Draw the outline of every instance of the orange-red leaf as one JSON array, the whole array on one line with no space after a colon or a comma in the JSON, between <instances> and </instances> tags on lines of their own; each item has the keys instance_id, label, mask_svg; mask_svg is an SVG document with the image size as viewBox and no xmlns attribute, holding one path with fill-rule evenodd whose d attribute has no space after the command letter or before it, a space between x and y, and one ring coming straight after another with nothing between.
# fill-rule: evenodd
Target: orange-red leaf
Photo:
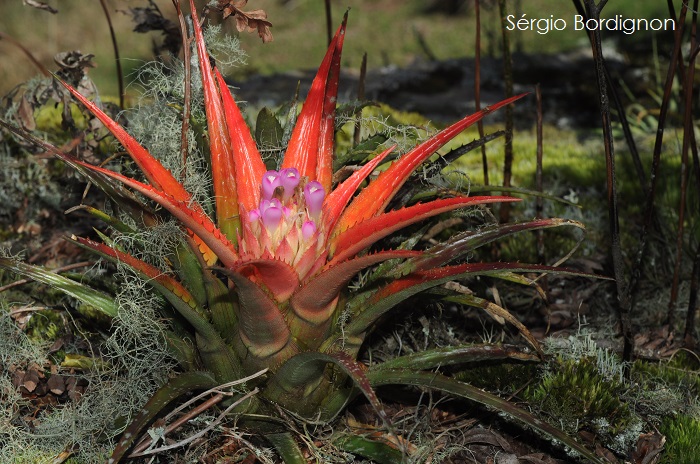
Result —
<instances>
[{"instance_id":1,"label":"orange-red leaf","mask_svg":"<svg viewBox=\"0 0 700 464\"><path fill-rule=\"evenodd\" d=\"M196 309L197 305L193 297L190 293L180 282L153 266L126 253L117 250L104 244L100 243L81 237L72 237L76 242L85 247L93 250L100 254L122 262L150 279L154 280L171 292L191 308Z\"/></svg>"},{"instance_id":2,"label":"orange-red leaf","mask_svg":"<svg viewBox=\"0 0 700 464\"><path fill-rule=\"evenodd\" d=\"M236 243L240 226L239 210L235 170L235 166L227 124L218 86L213 74L194 1L190 0L195 38L204 93L210 147L212 179L216 205L217 224L232 243Z\"/></svg>"},{"instance_id":3,"label":"orange-red leaf","mask_svg":"<svg viewBox=\"0 0 700 464\"><path fill-rule=\"evenodd\" d=\"M330 191L330 183L332 176L332 169L334 118L339 74L340 58L345 31L345 19L343 23L338 29L331 43L315 77L292 133L281 168L296 168L302 176L306 176L311 180L317 180L321 182L326 192Z\"/></svg>"},{"instance_id":4,"label":"orange-red leaf","mask_svg":"<svg viewBox=\"0 0 700 464\"><path fill-rule=\"evenodd\" d=\"M137 164L151 185L157 189L162 191L181 201L190 201L190 195L168 170L142 146L121 126L113 120L92 102L83 96L75 89L63 81L57 78L60 83L95 116L96 116L124 147L132 158Z\"/></svg>"},{"instance_id":5,"label":"orange-red leaf","mask_svg":"<svg viewBox=\"0 0 700 464\"><path fill-rule=\"evenodd\" d=\"M477 122L490 113L517 100L526 94L522 94L502 101L469 116L455 123L419 145L396 161L354 199L339 220L338 229L342 231L366 219L381 213L389 202L415 169L425 160L465 129Z\"/></svg>"},{"instance_id":6,"label":"orange-red leaf","mask_svg":"<svg viewBox=\"0 0 700 464\"><path fill-rule=\"evenodd\" d=\"M406 226L441 213L472 205L490 203L520 201L516 198L501 196L477 196L475 197L459 197L436 200L388 212L378 216L369 218L342 232L333 239L331 245L334 256L329 264L343 261L357 254L382 238Z\"/></svg>"},{"instance_id":7,"label":"orange-red leaf","mask_svg":"<svg viewBox=\"0 0 700 464\"><path fill-rule=\"evenodd\" d=\"M81 167L107 176L120 182L159 204L174 216L193 234L199 237L216 255L227 266L234 266L238 260L238 255L233 245L212 222L205 213L191 209L186 203L143 183L110 170L83 162L71 156L58 152L54 153L71 166Z\"/></svg>"},{"instance_id":8,"label":"orange-red leaf","mask_svg":"<svg viewBox=\"0 0 700 464\"><path fill-rule=\"evenodd\" d=\"M377 155L360 169L356 171L349 177L335 188L326 198L324 202L324 221L330 235L332 235L332 231L335 224L344 209L359 186L390 153L397 147L395 145Z\"/></svg>"},{"instance_id":9,"label":"orange-red leaf","mask_svg":"<svg viewBox=\"0 0 700 464\"><path fill-rule=\"evenodd\" d=\"M232 150L236 188L242 210L251 211L258 208L260 199L260 187L263 176L267 170L255 143L238 107L235 102L231 93L219 71L215 67L214 71L216 76L224 110L225 118Z\"/></svg>"},{"instance_id":10,"label":"orange-red leaf","mask_svg":"<svg viewBox=\"0 0 700 464\"><path fill-rule=\"evenodd\" d=\"M297 288L299 284L299 277L296 271L288 264L278 259L257 259L244 262L233 270L243 267L254 268L256 276L260 281L273 295L278 302L283 302L287 300Z\"/></svg>"}]
</instances>

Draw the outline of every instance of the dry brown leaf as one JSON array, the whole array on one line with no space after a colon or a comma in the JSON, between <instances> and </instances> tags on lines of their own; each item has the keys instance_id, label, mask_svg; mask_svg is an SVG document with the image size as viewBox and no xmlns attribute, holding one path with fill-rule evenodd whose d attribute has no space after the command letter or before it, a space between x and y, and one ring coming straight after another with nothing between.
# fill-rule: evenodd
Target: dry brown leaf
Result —
<instances>
[{"instance_id":1,"label":"dry brown leaf","mask_svg":"<svg viewBox=\"0 0 700 464\"><path fill-rule=\"evenodd\" d=\"M47 11L50 13L54 14L58 13L58 10L43 2L36 0L23 0L23 4L42 10Z\"/></svg>"},{"instance_id":2,"label":"dry brown leaf","mask_svg":"<svg viewBox=\"0 0 700 464\"><path fill-rule=\"evenodd\" d=\"M233 16L236 22L236 27L239 32L252 32L257 30L259 36L262 40L264 44L273 41L273 37L270 30L271 24L267 19L267 13L263 10L242 11L242 8L246 6L248 0L218 0L217 9L221 11L224 19Z\"/></svg>"},{"instance_id":3,"label":"dry brown leaf","mask_svg":"<svg viewBox=\"0 0 700 464\"><path fill-rule=\"evenodd\" d=\"M30 394L35 391L39 383L39 374L34 370L32 369L26 372L22 380L21 386L25 388Z\"/></svg>"},{"instance_id":4,"label":"dry brown leaf","mask_svg":"<svg viewBox=\"0 0 700 464\"><path fill-rule=\"evenodd\" d=\"M665 441L666 441L665 437L658 432L651 432L642 434L641 434L639 438L635 449L631 456L631 460L633 464L654 464L659 461L662 450L663 452Z\"/></svg>"},{"instance_id":5,"label":"dry brown leaf","mask_svg":"<svg viewBox=\"0 0 700 464\"><path fill-rule=\"evenodd\" d=\"M36 123L34 117L34 109L25 94L20 100L20 102L17 113L17 116L22 127L23 128L28 131L34 131L36 128Z\"/></svg>"},{"instance_id":6,"label":"dry brown leaf","mask_svg":"<svg viewBox=\"0 0 700 464\"><path fill-rule=\"evenodd\" d=\"M57 374L50 377L47 382L47 386L52 393L58 396L62 395L65 390L65 383L63 377Z\"/></svg>"}]
</instances>

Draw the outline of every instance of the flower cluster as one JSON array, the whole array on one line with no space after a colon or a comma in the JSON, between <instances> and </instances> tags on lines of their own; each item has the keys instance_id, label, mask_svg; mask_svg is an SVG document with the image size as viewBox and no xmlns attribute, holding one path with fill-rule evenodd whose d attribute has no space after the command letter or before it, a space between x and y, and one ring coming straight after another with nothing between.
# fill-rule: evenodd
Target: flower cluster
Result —
<instances>
[{"instance_id":1,"label":"flower cluster","mask_svg":"<svg viewBox=\"0 0 700 464\"><path fill-rule=\"evenodd\" d=\"M297 168L292 167L279 170L269 170L261 178L259 207L247 213L252 235L261 246L257 253L252 250L247 251L259 256L266 250L292 265L316 240L317 233L321 228L321 213L326 194L325 190L319 182L314 180L309 181L305 176L301 176Z\"/></svg>"}]
</instances>

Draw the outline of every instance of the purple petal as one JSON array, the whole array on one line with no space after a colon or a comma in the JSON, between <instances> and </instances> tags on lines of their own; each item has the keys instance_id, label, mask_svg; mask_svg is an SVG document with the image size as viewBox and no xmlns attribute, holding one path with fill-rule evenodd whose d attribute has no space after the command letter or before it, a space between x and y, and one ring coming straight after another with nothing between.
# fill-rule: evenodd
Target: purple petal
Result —
<instances>
[{"instance_id":1,"label":"purple petal","mask_svg":"<svg viewBox=\"0 0 700 464\"><path fill-rule=\"evenodd\" d=\"M274 231L278 226L283 214L283 209L278 199L273 199L269 201L265 200L261 201L261 215L264 226L270 231Z\"/></svg>"},{"instance_id":2,"label":"purple petal","mask_svg":"<svg viewBox=\"0 0 700 464\"><path fill-rule=\"evenodd\" d=\"M248 213L249 219L249 220L251 223L255 222L260 219L261 215L260 210L258 209L254 209Z\"/></svg>"},{"instance_id":3,"label":"purple petal","mask_svg":"<svg viewBox=\"0 0 700 464\"><path fill-rule=\"evenodd\" d=\"M281 180L281 184L284 188L284 198L286 199L290 198L293 194L295 189L300 181L300 176L299 172L296 168L290 167L292 168L286 168L280 171L279 174Z\"/></svg>"},{"instance_id":4,"label":"purple petal","mask_svg":"<svg viewBox=\"0 0 700 464\"><path fill-rule=\"evenodd\" d=\"M270 200L273 196L276 188L282 185L280 175L277 171L271 170L266 172L263 176L262 181L262 198L266 200Z\"/></svg>"},{"instance_id":5,"label":"purple petal","mask_svg":"<svg viewBox=\"0 0 700 464\"><path fill-rule=\"evenodd\" d=\"M315 233L317 229L316 224L312 221L307 221L302 225L302 235L305 240L307 240L311 238Z\"/></svg>"},{"instance_id":6,"label":"purple petal","mask_svg":"<svg viewBox=\"0 0 700 464\"><path fill-rule=\"evenodd\" d=\"M304 188L304 194L305 200L310 216L317 218L321 211L325 195L325 190L319 182L315 181L310 181Z\"/></svg>"}]
</instances>

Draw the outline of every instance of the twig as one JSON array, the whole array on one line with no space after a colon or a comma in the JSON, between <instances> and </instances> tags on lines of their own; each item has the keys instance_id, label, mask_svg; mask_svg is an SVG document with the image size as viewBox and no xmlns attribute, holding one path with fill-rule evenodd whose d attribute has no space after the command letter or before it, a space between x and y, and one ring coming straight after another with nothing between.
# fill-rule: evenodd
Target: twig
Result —
<instances>
[{"instance_id":1,"label":"twig","mask_svg":"<svg viewBox=\"0 0 700 464\"><path fill-rule=\"evenodd\" d=\"M25 55L38 69L44 76L49 77L51 74L47 68L36 59L29 49L25 47L19 42L10 36L5 33L0 32L0 40L5 40L20 49Z\"/></svg>"},{"instance_id":2,"label":"twig","mask_svg":"<svg viewBox=\"0 0 700 464\"><path fill-rule=\"evenodd\" d=\"M100 0L100 3L104 12L109 28L114 51L118 83L119 97L119 105L121 109L124 109L124 101L125 93L122 69L120 61L119 51L115 33L109 12L105 2L105 0Z\"/></svg>"},{"instance_id":3,"label":"twig","mask_svg":"<svg viewBox=\"0 0 700 464\"><path fill-rule=\"evenodd\" d=\"M365 52L362 59L358 87L358 101L361 102L365 100L365 85L367 69L367 53ZM353 148L359 144L361 137L361 126L362 108L360 107L355 115L356 120L355 120L353 136Z\"/></svg>"},{"instance_id":4,"label":"twig","mask_svg":"<svg viewBox=\"0 0 700 464\"><path fill-rule=\"evenodd\" d=\"M208 395L215 393L213 397L184 414L165 429L164 435L170 433L178 428L183 424L218 403L225 397L234 395L233 393L224 391L224 389L245 383L263 375L269 370L264 369L247 377L235 380L218 386L208 390L198 395L179 406L172 411L163 419L166 423L181 411ZM229 406L209 427L197 434L178 446L186 444L201 436L219 423L230 410L257 392L257 388L236 401L233 405ZM161 451L173 448L160 448L146 451L154 440L148 436L137 445L130 457L136 457Z\"/></svg>"},{"instance_id":5,"label":"twig","mask_svg":"<svg viewBox=\"0 0 700 464\"><path fill-rule=\"evenodd\" d=\"M326 16L327 36L327 40L329 46L332 42L333 34L332 16L331 7L331 0L325 0L325 12Z\"/></svg>"},{"instance_id":6,"label":"twig","mask_svg":"<svg viewBox=\"0 0 700 464\"><path fill-rule=\"evenodd\" d=\"M234 386L242 384L261 376L267 373L268 369L265 368L249 376L226 383L208 390L194 397L173 410L164 418L168 420L174 416L174 415L183 410L193 403L206 396L213 393L222 393L226 394L229 392L224 392L223 390Z\"/></svg>"},{"instance_id":7,"label":"twig","mask_svg":"<svg viewBox=\"0 0 700 464\"><path fill-rule=\"evenodd\" d=\"M203 436L222 422L226 416L231 410L258 393L259 389L257 387L243 396L229 406L210 424L205 428L185 439L169 445L153 449L133 452L128 456L131 458L155 454L184 446ZM223 395L217 395L211 399L213 400L220 396L217 402L223 398ZM202 413L205 409L196 408L197 414ZM170 432L175 429L168 428L165 433ZM211 400L210 401L201 405L202 407L208 404ZM183 420L178 426L185 422ZM206 407L209 407L214 404L211 404ZM186 419L189 420L191 416ZM194 414L195 410L192 411Z\"/></svg>"},{"instance_id":8,"label":"twig","mask_svg":"<svg viewBox=\"0 0 700 464\"><path fill-rule=\"evenodd\" d=\"M481 110L480 85L481 75L481 30L480 7L480 0L475 0L475 7L474 11L476 27L475 28L475 54L474 91L475 111L478 112ZM488 163L485 145L482 145L481 150L482 157L483 177L484 185L489 185ZM478 133L480 138L484 139L484 133L483 120L477 122Z\"/></svg>"},{"instance_id":9,"label":"twig","mask_svg":"<svg viewBox=\"0 0 700 464\"><path fill-rule=\"evenodd\" d=\"M504 75L505 87L505 98L509 98L513 96L513 74L509 32L506 26L507 18L506 0L499 0L499 8L501 19ZM513 148L512 141L514 125L513 118L513 104L508 104L505 109L505 123L506 137L504 151L503 186L510 187L511 185L513 158ZM510 205L507 201L500 205L499 216L500 222L505 223L509 221L510 215Z\"/></svg>"},{"instance_id":10,"label":"twig","mask_svg":"<svg viewBox=\"0 0 700 464\"><path fill-rule=\"evenodd\" d=\"M184 103L182 119L181 138L181 156L182 164L180 176L184 179L186 172L186 165L188 154L188 139L187 135L189 128L189 123L191 112L191 62L190 58L191 52L190 45L192 41L188 34L186 20L182 12L179 0L172 0L175 7L179 21L183 46L184 78Z\"/></svg>"},{"instance_id":11,"label":"twig","mask_svg":"<svg viewBox=\"0 0 700 464\"><path fill-rule=\"evenodd\" d=\"M683 240L688 178L688 160L692 134L694 130L694 123L692 111L693 87L695 72L695 61L700 50L696 37L697 29L697 18L698 0L694 0L692 14L691 41L690 48L691 52L688 61L688 65L686 69L684 89L685 96L684 128L680 172L680 197L678 209L678 224L676 240L676 253L671 290L668 307L669 330L673 331L673 326L675 307L678 295L678 290L683 252Z\"/></svg>"},{"instance_id":12,"label":"twig","mask_svg":"<svg viewBox=\"0 0 700 464\"><path fill-rule=\"evenodd\" d=\"M630 313L631 306L624 273L624 262L621 248L616 183L614 148L606 77L604 67L600 30L596 29L590 35L596 74L596 78L600 99L601 116L605 151L609 224L613 270L616 286L620 324L624 341L623 350L623 359L626 367L631 360L633 348L633 337ZM595 0L586 0L587 14L589 18L598 21L602 10L608 0L602 0L596 5ZM629 367L624 374L629 375Z\"/></svg>"}]
</instances>

